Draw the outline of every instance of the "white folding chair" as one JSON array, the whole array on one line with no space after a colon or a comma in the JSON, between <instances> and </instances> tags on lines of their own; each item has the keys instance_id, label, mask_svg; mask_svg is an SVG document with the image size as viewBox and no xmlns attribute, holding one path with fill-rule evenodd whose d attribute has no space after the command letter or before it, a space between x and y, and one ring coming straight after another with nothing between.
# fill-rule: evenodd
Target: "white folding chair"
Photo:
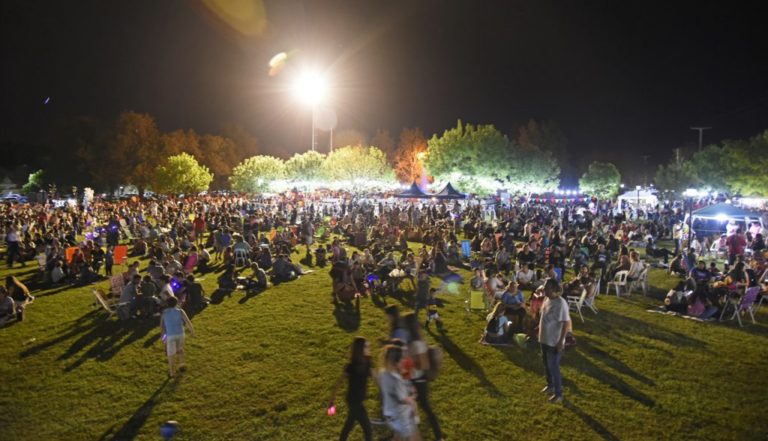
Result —
<instances>
[{"instance_id":1,"label":"white folding chair","mask_svg":"<svg viewBox=\"0 0 768 441\"><path fill-rule=\"evenodd\" d=\"M644 295L646 295L648 290L648 274L649 268L646 266L640 273L637 279L631 282L629 290L631 292L637 288L641 289Z\"/></svg>"},{"instance_id":2,"label":"white folding chair","mask_svg":"<svg viewBox=\"0 0 768 441\"><path fill-rule=\"evenodd\" d=\"M616 273L613 280L607 283L607 293L610 293L611 287L614 286L617 297L620 297L620 292L622 289L626 291L628 287L627 280L628 274L629 272L625 270Z\"/></svg>"},{"instance_id":3,"label":"white folding chair","mask_svg":"<svg viewBox=\"0 0 768 441\"><path fill-rule=\"evenodd\" d=\"M584 319L581 310L582 306L583 306L587 296L587 289L583 289L580 296L567 296L566 298L568 305L570 309L575 309L578 313L583 323Z\"/></svg>"}]
</instances>

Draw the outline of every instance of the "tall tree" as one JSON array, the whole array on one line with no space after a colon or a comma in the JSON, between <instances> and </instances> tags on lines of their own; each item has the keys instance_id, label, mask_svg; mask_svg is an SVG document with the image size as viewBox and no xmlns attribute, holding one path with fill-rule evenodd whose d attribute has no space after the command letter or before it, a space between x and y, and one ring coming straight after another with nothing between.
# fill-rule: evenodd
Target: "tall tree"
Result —
<instances>
[{"instance_id":1,"label":"tall tree","mask_svg":"<svg viewBox=\"0 0 768 441\"><path fill-rule=\"evenodd\" d=\"M401 131L398 147L394 156L394 169L398 180L403 183L420 182L424 183L426 179L426 172L423 162L426 158L427 150L427 141L420 128L405 128Z\"/></svg>"},{"instance_id":2,"label":"tall tree","mask_svg":"<svg viewBox=\"0 0 768 441\"><path fill-rule=\"evenodd\" d=\"M270 183L275 180L282 179L285 177L285 163L280 159L275 157L263 155L259 155L246 159L232 169L232 173L229 179L230 184L233 190L244 192L262 192L267 190Z\"/></svg>"},{"instance_id":3,"label":"tall tree","mask_svg":"<svg viewBox=\"0 0 768 441\"><path fill-rule=\"evenodd\" d=\"M169 157L165 163L157 167L154 189L158 192L190 195L194 195L207 190L214 177L207 167L200 165L196 159L191 155L187 153L180 153L180 154Z\"/></svg>"},{"instance_id":4,"label":"tall tree","mask_svg":"<svg viewBox=\"0 0 768 441\"><path fill-rule=\"evenodd\" d=\"M252 157L261 153L261 149L259 148L258 141L255 136L242 126L234 123L224 123L220 129L220 134L229 139L234 143L235 155L238 162L248 157Z\"/></svg>"},{"instance_id":5,"label":"tall tree","mask_svg":"<svg viewBox=\"0 0 768 441\"><path fill-rule=\"evenodd\" d=\"M58 120L54 128L53 148L49 150L49 156L45 158L46 170L46 180L58 184L62 188L67 188L71 185L82 187L89 185L105 188L118 183L114 175L113 164L110 160L110 152L104 148L110 134L109 129L96 119L84 116L78 116Z\"/></svg>"},{"instance_id":6,"label":"tall tree","mask_svg":"<svg viewBox=\"0 0 768 441\"><path fill-rule=\"evenodd\" d=\"M200 136L192 129L186 130L181 129L162 134L162 140L164 152L169 155L177 155L181 153L187 153L193 156L198 160L202 160L204 156L201 149L200 141Z\"/></svg>"},{"instance_id":7,"label":"tall tree","mask_svg":"<svg viewBox=\"0 0 768 441\"><path fill-rule=\"evenodd\" d=\"M378 148L386 155L388 162L392 163L394 159L395 153L395 144L393 139L389 131L385 129L378 129L371 140L370 145Z\"/></svg>"},{"instance_id":8,"label":"tall tree","mask_svg":"<svg viewBox=\"0 0 768 441\"><path fill-rule=\"evenodd\" d=\"M286 178L293 181L314 181L321 177L323 164L325 160L326 156L320 153L312 151L294 154L285 164L286 174Z\"/></svg>"},{"instance_id":9,"label":"tall tree","mask_svg":"<svg viewBox=\"0 0 768 441\"><path fill-rule=\"evenodd\" d=\"M334 181L346 181L357 186L360 182L369 181L394 181L394 172L387 162L384 153L376 147L347 146L336 149L327 156L323 166L323 174L325 178Z\"/></svg>"},{"instance_id":10,"label":"tall tree","mask_svg":"<svg viewBox=\"0 0 768 441\"><path fill-rule=\"evenodd\" d=\"M768 196L768 155L768 129L746 141L725 141L724 144L727 157L725 162L728 172L726 179L732 192L744 196Z\"/></svg>"},{"instance_id":11,"label":"tall tree","mask_svg":"<svg viewBox=\"0 0 768 441\"><path fill-rule=\"evenodd\" d=\"M579 184L581 191L592 196L605 200L613 199L618 193L620 185L621 176L617 168L614 164L610 163L593 162L579 180Z\"/></svg>"},{"instance_id":12,"label":"tall tree","mask_svg":"<svg viewBox=\"0 0 768 441\"><path fill-rule=\"evenodd\" d=\"M152 184L156 167L162 163L166 158L163 151L160 133L153 118L147 114L142 114L130 111L123 113L118 117L108 151L111 157L109 170L126 183L137 186L140 195Z\"/></svg>"},{"instance_id":13,"label":"tall tree","mask_svg":"<svg viewBox=\"0 0 768 441\"><path fill-rule=\"evenodd\" d=\"M227 138L216 135L203 135L200 139L200 147L202 156L201 163L207 166L214 174L214 188L227 188L228 183L227 178L231 173L234 166L238 163L237 154L234 142Z\"/></svg>"},{"instance_id":14,"label":"tall tree","mask_svg":"<svg viewBox=\"0 0 768 441\"><path fill-rule=\"evenodd\" d=\"M539 122L531 118L526 125L519 127L516 140L519 145L525 148L530 148L534 146L541 150L550 152L557 161L561 168L570 167L570 163L567 146L568 142L566 137L556 124L552 121L547 120Z\"/></svg>"},{"instance_id":15,"label":"tall tree","mask_svg":"<svg viewBox=\"0 0 768 441\"><path fill-rule=\"evenodd\" d=\"M521 193L556 188L559 182L557 178L560 171L550 154L533 145L524 148L516 143L512 142L492 125L464 125L460 120L456 127L445 131L442 136L433 136L428 142L428 151L425 162L428 172L440 180L449 180L457 184L462 190L483 193L489 193L501 187L516 193Z\"/></svg>"}]
</instances>

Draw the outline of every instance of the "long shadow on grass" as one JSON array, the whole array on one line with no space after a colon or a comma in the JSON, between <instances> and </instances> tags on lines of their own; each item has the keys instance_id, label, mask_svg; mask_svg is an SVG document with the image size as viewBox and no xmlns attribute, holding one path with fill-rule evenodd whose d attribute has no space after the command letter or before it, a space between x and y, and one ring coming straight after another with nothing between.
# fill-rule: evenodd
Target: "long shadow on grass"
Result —
<instances>
[{"instance_id":1,"label":"long shadow on grass","mask_svg":"<svg viewBox=\"0 0 768 441\"><path fill-rule=\"evenodd\" d=\"M76 360L64 369L68 372L74 370L89 359L104 361L111 359L123 348L146 336L150 330L158 328L158 321L153 319L142 321L133 321L126 323L111 320L100 323L76 340L57 360L61 361L70 359L80 354ZM83 354L79 353L88 348Z\"/></svg>"},{"instance_id":2,"label":"long shadow on grass","mask_svg":"<svg viewBox=\"0 0 768 441\"><path fill-rule=\"evenodd\" d=\"M653 324L601 309L596 319L592 323L595 329L595 333L603 334L615 328L618 331L637 334L649 338L662 341L673 346L691 347L706 350L707 343L685 334L673 331Z\"/></svg>"},{"instance_id":3,"label":"long shadow on grass","mask_svg":"<svg viewBox=\"0 0 768 441\"><path fill-rule=\"evenodd\" d=\"M623 362L611 355L607 352L595 346L591 340L585 337L580 337L578 342L580 351L590 353L597 358L598 358L613 369L622 374L630 377L649 386L655 386L655 383L647 377L635 371Z\"/></svg>"},{"instance_id":4,"label":"long shadow on grass","mask_svg":"<svg viewBox=\"0 0 768 441\"><path fill-rule=\"evenodd\" d=\"M648 407L655 407L655 401L648 396L634 388L619 377L600 368L577 350L567 353L563 358L564 362L600 382L611 387L620 393Z\"/></svg>"},{"instance_id":5,"label":"long shadow on grass","mask_svg":"<svg viewBox=\"0 0 768 441\"><path fill-rule=\"evenodd\" d=\"M134 413L122 427L113 433L115 426L111 426L99 439L99 441L104 441L108 439L113 441L120 440L131 440L135 438L151 414L154 408L159 402L160 395L164 391L165 387L169 384L170 380L166 379L157 389ZM171 385L175 387L178 380L178 376Z\"/></svg>"},{"instance_id":6,"label":"long shadow on grass","mask_svg":"<svg viewBox=\"0 0 768 441\"><path fill-rule=\"evenodd\" d=\"M334 309L333 314L339 327L348 332L352 332L359 329L361 319L360 314L360 299L356 298L353 302L344 302L334 301Z\"/></svg>"},{"instance_id":7,"label":"long shadow on grass","mask_svg":"<svg viewBox=\"0 0 768 441\"><path fill-rule=\"evenodd\" d=\"M565 408L569 409L581 419L585 424L591 428L605 440L616 441L619 439L609 431L598 421L568 400L564 400L563 404Z\"/></svg>"},{"instance_id":8,"label":"long shadow on grass","mask_svg":"<svg viewBox=\"0 0 768 441\"><path fill-rule=\"evenodd\" d=\"M454 360L460 368L476 377L481 384L488 392L491 396L498 397L504 395L487 377L482 367L478 364L455 343L450 337L445 334L436 334L430 329L427 331L440 343L442 347Z\"/></svg>"},{"instance_id":9,"label":"long shadow on grass","mask_svg":"<svg viewBox=\"0 0 768 441\"><path fill-rule=\"evenodd\" d=\"M57 344L68 340L78 335L86 332L93 327L93 320L100 311L93 310L74 321L74 324L67 330L61 333L57 336L51 339L28 348L21 352L20 356L24 358L35 355Z\"/></svg>"}]
</instances>

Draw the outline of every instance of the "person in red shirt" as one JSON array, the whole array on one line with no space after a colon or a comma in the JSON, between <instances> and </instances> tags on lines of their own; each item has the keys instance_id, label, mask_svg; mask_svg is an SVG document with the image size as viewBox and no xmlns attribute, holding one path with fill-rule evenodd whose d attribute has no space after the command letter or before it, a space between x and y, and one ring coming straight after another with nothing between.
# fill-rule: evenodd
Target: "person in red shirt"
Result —
<instances>
[{"instance_id":1,"label":"person in red shirt","mask_svg":"<svg viewBox=\"0 0 768 441\"><path fill-rule=\"evenodd\" d=\"M198 214L195 218L193 222L194 233L196 241L199 247L203 245L203 240L205 229L205 221L202 215Z\"/></svg>"},{"instance_id":2,"label":"person in red shirt","mask_svg":"<svg viewBox=\"0 0 768 441\"><path fill-rule=\"evenodd\" d=\"M747 244L746 239L742 233L741 227L739 227L733 234L728 237L726 241L726 245L728 249L728 260L730 265L733 265L735 261L737 256L744 254L744 251Z\"/></svg>"}]
</instances>

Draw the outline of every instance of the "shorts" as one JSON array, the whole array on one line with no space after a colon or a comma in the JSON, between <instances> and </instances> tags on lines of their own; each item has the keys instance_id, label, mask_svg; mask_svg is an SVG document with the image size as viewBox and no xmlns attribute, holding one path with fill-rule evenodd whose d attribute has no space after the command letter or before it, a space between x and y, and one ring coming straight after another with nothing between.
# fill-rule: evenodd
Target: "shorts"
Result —
<instances>
[{"instance_id":1,"label":"shorts","mask_svg":"<svg viewBox=\"0 0 768 441\"><path fill-rule=\"evenodd\" d=\"M170 357L183 350L184 343L185 337L184 335L170 335L166 337L166 345L167 355Z\"/></svg>"},{"instance_id":2,"label":"shorts","mask_svg":"<svg viewBox=\"0 0 768 441\"><path fill-rule=\"evenodd\" d=\"M388 427L397 435L403 438L407 438L413 435L416 429L416 425L414 419L409 415L396 418L387 418L386 422Z\"/></svg>"}]
</instances>

